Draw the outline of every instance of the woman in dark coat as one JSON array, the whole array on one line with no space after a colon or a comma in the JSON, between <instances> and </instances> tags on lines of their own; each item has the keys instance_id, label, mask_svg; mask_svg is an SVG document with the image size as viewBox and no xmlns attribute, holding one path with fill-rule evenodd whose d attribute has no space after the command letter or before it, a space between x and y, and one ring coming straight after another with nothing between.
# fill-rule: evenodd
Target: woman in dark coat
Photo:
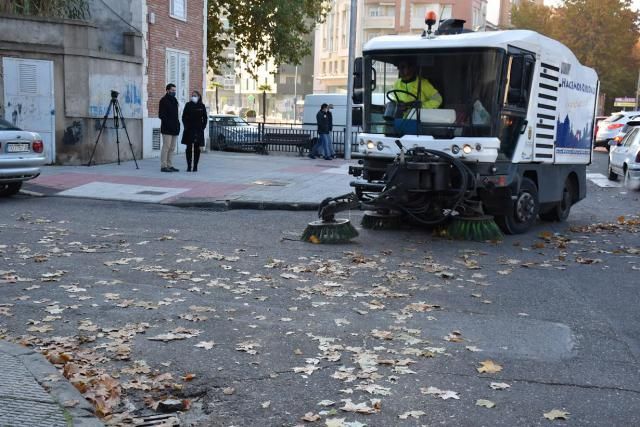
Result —
<instances>
[{"instance_id":1,"label":"woman in dark coat","mask_svg":"<svg viewBox=\"0 0 640 427\"><path fill-rule=\"evenodd\" d=\"M183 111L182 118L184 129L181 143L187 146L186 150L187 172L197 172L198 165L200 154L200 147L203 147L205 143L204 132L208 119L206 108L202 101L199 91L192 91L191 101L186 104Z\"/></svg>"}]
</instances>

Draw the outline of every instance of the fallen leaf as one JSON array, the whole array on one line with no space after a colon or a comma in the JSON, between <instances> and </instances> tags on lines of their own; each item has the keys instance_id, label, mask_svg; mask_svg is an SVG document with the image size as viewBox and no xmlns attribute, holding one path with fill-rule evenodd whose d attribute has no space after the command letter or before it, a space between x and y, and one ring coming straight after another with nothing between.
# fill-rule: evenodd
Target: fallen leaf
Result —
<instances>
[{"instance_id":1,"label":"fallen leaf","mask_svg":"<svg viewBox=\"0 0 640 427\"><path fill-rule=\"evenodd\" d=\"M192 381L196 376L196 375L192 373L189 373L182 377L181 376L182 380L183 380L187 382Z\"/></svg>"},{"instance_id":2,"label":"fallen leaf","mask_svg":"<svg viewBox=\"0 0 640 427\"><path fill-rule=\"evenodd\" d=\"M568 412L556 409L554 409L550 411L543 414L546 419L550 420L554 420L558 419L563 420L567 420L569 417L570 413Z\"/></svg>"},{"instance_id":3,"label":"fallen leaf","mask_svg":"<svg viewBox=\"0 0 640 427\"><path fill-rule=\"evenodd\" d=\"M490 382L490 387L495 390L504 390L511 387L510 386L510 385L506 383L504 383L492 382L491 384Z\"/></svg>"},{"instance_id":4,"label":"fallen leaf","mask_svg":"<svg viewBox=\"0 0 640 427\"><path fill-rule=\"evenodd\" d=\"M319 420L321 419L320 415L316 414L315 414L312 412L307 412L301 419L304 421L310 422L314 422Z\"/></svg>"},{"instance_id":5,"label":"fallen leaf","mask_svg":"<svg viewBox=\"0 0 640 427\"><path fill-rule=\"evenodd\" d=\"M228 395L233 395L235 392L235 388L231 387L227 387L223 389L223 394Z\"/></svg>"},{"instance_id":6,"label":"fallen leaf","mask_svg":"<svg viewBox=\"0 0 640 427\"><path fill-rule=\"evenodd\" d=\"M501 371L503 367L490 360L486 360L482 362L481 363L482 367L476 368L479 373L496 373Z\"/></svg>"},{"instance_id":7,"label":"fallen leaf","mask_svg":"<svg viewBox=\"0 0 640 427\"><path fill-rule=\"evenodd\" d=\"M479 399L476 401L476 405L479 406L488 408L492 408L495 407L495 403L489 400L483 399Z\"/></svg>"},{"instance_id":8,"label":"fallen leaf","mask_svg":"<svg viewBox=\"0 0 640 427\"><path fill-rule=\"evenodd\" d=\"M213 340L211 341L202 341L197 344L193 345L196 347L203 348L207 350L208 350L212 349L215 344Z\"/></svg>"},{"instance_id":9,"label":"fallen leaf","mask_svg":"<svg viewBox=\"0 0 640 427\"><path fill-rule=\"evenodd\" d=\"M422 415L425 415L426 413L422 411L408 411L398 416L401 419L407 419L410 417L414 418L418 418Z\"/></svg>"},{"instance_id":10,"label":"fallen leaf","mask_svg":"<svg viewBox=\"0 0 640 427\"><path fill-rule=\"evenodd\" d=\"M266 409L270 407L271 403L270 401L266 401L261 403L261 407L264 409Z\"/></svg>"}]
</instances>

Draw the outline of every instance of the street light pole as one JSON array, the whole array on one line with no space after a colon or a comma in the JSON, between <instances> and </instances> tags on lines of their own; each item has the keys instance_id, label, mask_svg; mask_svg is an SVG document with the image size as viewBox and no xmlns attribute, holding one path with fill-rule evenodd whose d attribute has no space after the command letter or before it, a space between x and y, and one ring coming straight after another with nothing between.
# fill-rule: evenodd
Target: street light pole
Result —
<instances>
[{"instance_id":1,"label":"street light pole","mask_svg":"<svg viewBox=\"0 0 640 427\"><path fill-rule=\"evenodd\" d=\"M347 105L345 129L344 157L347 161L351 159L352 134L352 113L353 105L352 98L354 82L353 70L354 66L356 37L357 15L357 0L351 0L350 16L349 37L348 62L347 96Z\"/></svg>"}]
</instances>

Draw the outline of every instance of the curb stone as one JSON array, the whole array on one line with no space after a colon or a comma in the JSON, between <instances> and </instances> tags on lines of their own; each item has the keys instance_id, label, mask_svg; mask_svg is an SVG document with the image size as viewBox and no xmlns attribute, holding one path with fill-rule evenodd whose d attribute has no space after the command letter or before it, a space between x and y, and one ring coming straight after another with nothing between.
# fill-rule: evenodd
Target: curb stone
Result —
<instances>
[{"instance_id":1,"label":"curb stone","mask_svg":"<svg viewBox=\"0 0 640 427\"><path fill-rule=\"evenodd\" d=\"M100 427L105 425L97 419L93 411L93 408L80 393L77 389L70 384L58 371L55 367L46 360L45 357L38 353L34 350L4 341L0 341L0 352L4 353L15 358L22 363L25 368L31 373L37 382L61 407L64 413L69 415L73 426L80 427ZM63 407L62 402L73 400L80 402L73 407Z\"/></svg>"}]
</instances>

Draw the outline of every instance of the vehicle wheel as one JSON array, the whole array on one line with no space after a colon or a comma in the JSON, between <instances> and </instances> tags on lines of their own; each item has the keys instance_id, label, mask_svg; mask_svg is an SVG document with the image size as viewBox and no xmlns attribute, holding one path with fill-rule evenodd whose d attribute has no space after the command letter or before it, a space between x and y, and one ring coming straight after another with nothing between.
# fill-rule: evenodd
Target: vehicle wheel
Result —
<instances>
[{"instance_id":1,"label":"vehicle wheel","mask_svg":"<svg viewBox=\"0 0 640 427\"><path fill-rule=\"evenodd\" d=\"M0 197L6 197L11 196L17 194L20 190L22 186L22 182L15 182L17 183L0 184Z\"/></svg>"},{"instance_id":2,"label":"vehicle wheel","mask_svg":"<svg viewBox=\"0 0 640 427\"><path fill-rule=\"evenodd\" d=\"M523 178L520 186L520 190L509 214L495 217L496 222L503 231L507 234L521 234L527 232L534 224L539 212L539 204L537 187L534 182L527 178Z\"/></svg>"},{"instance_id":3,"label":"vehicle wheel","mask_svg":"<svg viewBox=\"0 0 640 427\"><path fill-rule=\"evenodd\" d=\"M573 183L568 178L565 182L561 201L556 204L551 210L539 214L541 219L547 221L553 221L560 222L564 221L568 218L575 195L575 191Z\"/></svg>"},{"instance_id":4,"label":"vehicle wheel","mask_svg":"<svg viewBox=\"0 0 640 427\"><path fill-rule=\"evenodd\" d=\"M608 179L612 181L617 181L618 179L618 175L614 172L613 171L610 164L608 166Z\"/></svg>"}]
</instances>

